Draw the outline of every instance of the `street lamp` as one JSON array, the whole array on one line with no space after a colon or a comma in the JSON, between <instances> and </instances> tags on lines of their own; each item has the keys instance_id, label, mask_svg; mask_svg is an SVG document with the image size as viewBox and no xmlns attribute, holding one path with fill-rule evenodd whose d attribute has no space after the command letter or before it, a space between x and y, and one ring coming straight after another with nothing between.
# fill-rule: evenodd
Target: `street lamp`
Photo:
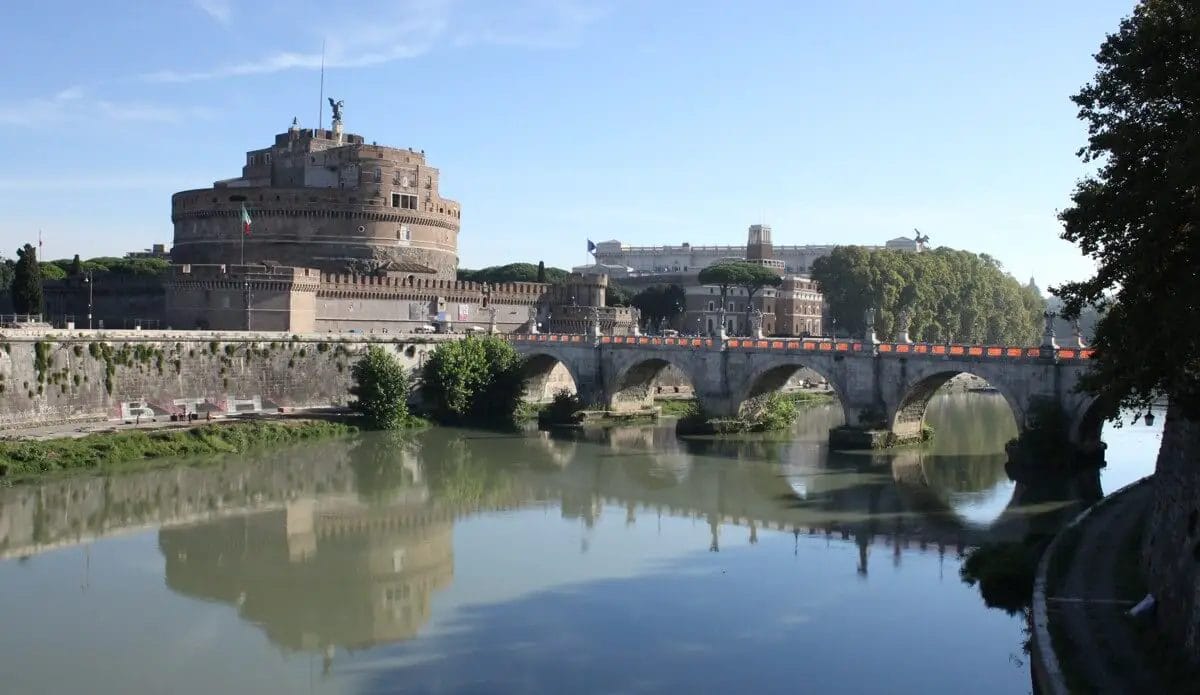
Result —
<instances>
[{"instance_id":1,"label":"street lamp","mask_svg":"<svg viewBox=\"0 0 1200 695\"><path fill-rule=\"evenodd\" d=\"M1146 426L1152 426L1155 420L1155 416L1152 412L1148 410L1144 417L1144 422Z\"/></svg>"},{"instance_id":2,"label":"street lamp","mask_svg":"<svg viewBox=\"0 0 1200 695\"><path fill-rule=\"evenodd\" d=\"M92 273L90 270L84 278L84 282L88 285L88 309L87 313L88 329L92 330L93 306L93 294Z\"/></svg>"}]
</instances>

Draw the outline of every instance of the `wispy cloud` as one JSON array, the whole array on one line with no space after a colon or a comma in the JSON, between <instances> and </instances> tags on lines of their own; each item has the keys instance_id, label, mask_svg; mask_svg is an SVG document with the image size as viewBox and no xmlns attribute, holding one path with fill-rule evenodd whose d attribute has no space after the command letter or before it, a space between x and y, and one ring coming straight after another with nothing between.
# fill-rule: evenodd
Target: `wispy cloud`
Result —
<instances>
[{"instance_id":1,"label":"wispy cloud","mask_svg":"<svg viewBox=\"0 0 1200 695\"><path fill-rule=\"evenodd\" d=\"M223 24L228 24L231 18L232 10L231 4L229 0L193 0L196 7L211 17L216 21Z\"/></svg>"},{"instance_id":2,"label":"wispy cloud","mask_svg":"<svg viewBox=\"0 0 1200 695\"><path fill-rule=\"evenodd\" d=\"M73 122L94 121L179 123L189 120L210 118L214 115L211 109L200 107L172 106L137 100L121 102L89 98L85 89L79 86L72 86L63 89L48 97L35 97L0 105L0 124L25 127L55 126Z\"/></svg>"},{"instance_id":3,"label":"wispy cloud","mask_svg":"<svg viewBox=\"0 0 1200 695\"><path fill-rule=\"evenodd\" d=\"M490 0L415 0L397 3L393 0L373 10L356 13L356 18L324 26L328 39L324 63L330 69L364 67L389 63L426 54L439 45L458 47L481 45L498 45L539 49L561 48L577 43L583 30L602 16L605 12L593 2L582 0L523 0L501 3ZM140 80L151 83L182 83L225 78L269 74L290 70L316 70L322 65L321 51L303 52L280 50L255 58L197 70L164 69L142 74ZM218 4L217 0L197 0L201 5ZM307 17L316 15L296 10L294 16Z\"/></svg>"}]
</instances>

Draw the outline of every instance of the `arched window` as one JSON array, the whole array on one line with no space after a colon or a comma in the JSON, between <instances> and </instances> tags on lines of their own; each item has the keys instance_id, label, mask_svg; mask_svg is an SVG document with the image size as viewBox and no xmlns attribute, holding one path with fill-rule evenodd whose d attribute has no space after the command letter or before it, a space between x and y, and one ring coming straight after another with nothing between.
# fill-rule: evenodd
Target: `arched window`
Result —
<instances>
[{"instance_id":1,"label":"arched window","mask_svg":"<svg viewBox=\"0 0 1200 695\"><path fill-rule=\"evenodd\" d=\"M708 311L711 311L710 312L715 310L715 302L709 300L708 305ZM710 329L711 331L711 327L710 325Z\"/></svg>"}]
</instances>

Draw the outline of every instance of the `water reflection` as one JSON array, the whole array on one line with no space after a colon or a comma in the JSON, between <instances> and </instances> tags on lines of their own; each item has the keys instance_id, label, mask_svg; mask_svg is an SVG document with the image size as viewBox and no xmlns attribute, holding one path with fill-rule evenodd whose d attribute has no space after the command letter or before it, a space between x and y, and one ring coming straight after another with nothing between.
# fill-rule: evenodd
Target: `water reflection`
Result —
<instances>
[{"instance_id":1,"label":"water reflection","mask_svg":"<svg viewBox=\"0 0 1200 695\"><path fill-rule=\"evenodd\" d=\"M795 590L774 551L747 556L747 546L765 544L791 557L810 556L816 594L845 590L831 578L844 571L867 582L885 566L884 583L907 585L919 574L895 575L907 563L957 558L965 548L990 540L1020 540L1031 533L1052 532L1065 516L1099 494L1099 473L1053 480L1009 480L1002 445L1015 431L1002 398L967 394L936 400L929 411L938 432L933 447L889 453L831 453L823 436L841 415L835 407L807 408L793 435L740 440L677 439L668 425L512 435L439 429L407 435L370 435L267 455L249 463L232 461L110 478L73 478L0 490L0 558L27 557L81 543L95 543L91 556L114 552L111 537L154 529L158 579L173 595L224 606L286 653L312 654L326 674L336 672L346 650L379 659L381 645L419 642L425 658L447 658L444 636L473 604L486 623L460 645L482 650L481 635L526 641L550 655L562 652L553 628L557 607L595 622L595 610L551 594L536 610L514 597L538 588L573 585L600 592L607 609L615 591L657 626L637 628L677 639L671 621L709 631L753 608L757 591L776 591L774 601L790 602ZM723 590L687 576L709 566L689 554L697 553L732 573ZM0 638L0 670L33 672L18 647ZM897 607L881 608L868 595L862 630L875 630L868 617L892 622ZM0 623L12 624L26 607L0 597ZM517 606L544 622L527 636ZM373 676L347 689L388 689ZM615 573L638 585L594 583ZM967 612L960 629L975 629L982 618ZM50 607L60 598L51 592L38 597ZM616 649L615 645L588 643L583 649ZM47 631L47 645L67 638ZM695 614L695 602L705 603L706 617ZM705 590L722 596L717 610ZM617 690L633 684L608 678ZM0 581L12 570L0 561ZM234 691L247 687L231 675ZM537 668L555 668L540 657ZM566 687L566 680L538 682ZM820 671L820 659L804 667ZM684 683L676 674L663 683Z\"/></svg>"}]
</instances>

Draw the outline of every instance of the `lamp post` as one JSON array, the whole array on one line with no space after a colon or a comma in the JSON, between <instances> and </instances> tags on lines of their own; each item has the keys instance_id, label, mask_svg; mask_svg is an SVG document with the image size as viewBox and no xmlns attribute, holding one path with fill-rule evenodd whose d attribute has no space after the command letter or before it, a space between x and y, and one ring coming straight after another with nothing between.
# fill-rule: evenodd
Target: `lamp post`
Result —
<instances>
[{"instance_id":1,"label":"lamp post","mask_svg":"<svg viewBox=\"0 0 1200 695\"><path fill-rule=\"evenodd\" d=\"M88 309L87 313L88 329L92 330L93 306L93 294L92 273L90 270L84 278L84 282L88 285Z\"/></svg>"},{"instance_id":2,"label":"lamp post","mask_svg":"<svg viewBox=\"0 0 1200 695\"><path fill-rule=\"evenodd\" d=\"M250 284L247 279L244 282L244 286L246 302L246 330L251 331L251 295Z\"/></svg>"}]
</instances>

